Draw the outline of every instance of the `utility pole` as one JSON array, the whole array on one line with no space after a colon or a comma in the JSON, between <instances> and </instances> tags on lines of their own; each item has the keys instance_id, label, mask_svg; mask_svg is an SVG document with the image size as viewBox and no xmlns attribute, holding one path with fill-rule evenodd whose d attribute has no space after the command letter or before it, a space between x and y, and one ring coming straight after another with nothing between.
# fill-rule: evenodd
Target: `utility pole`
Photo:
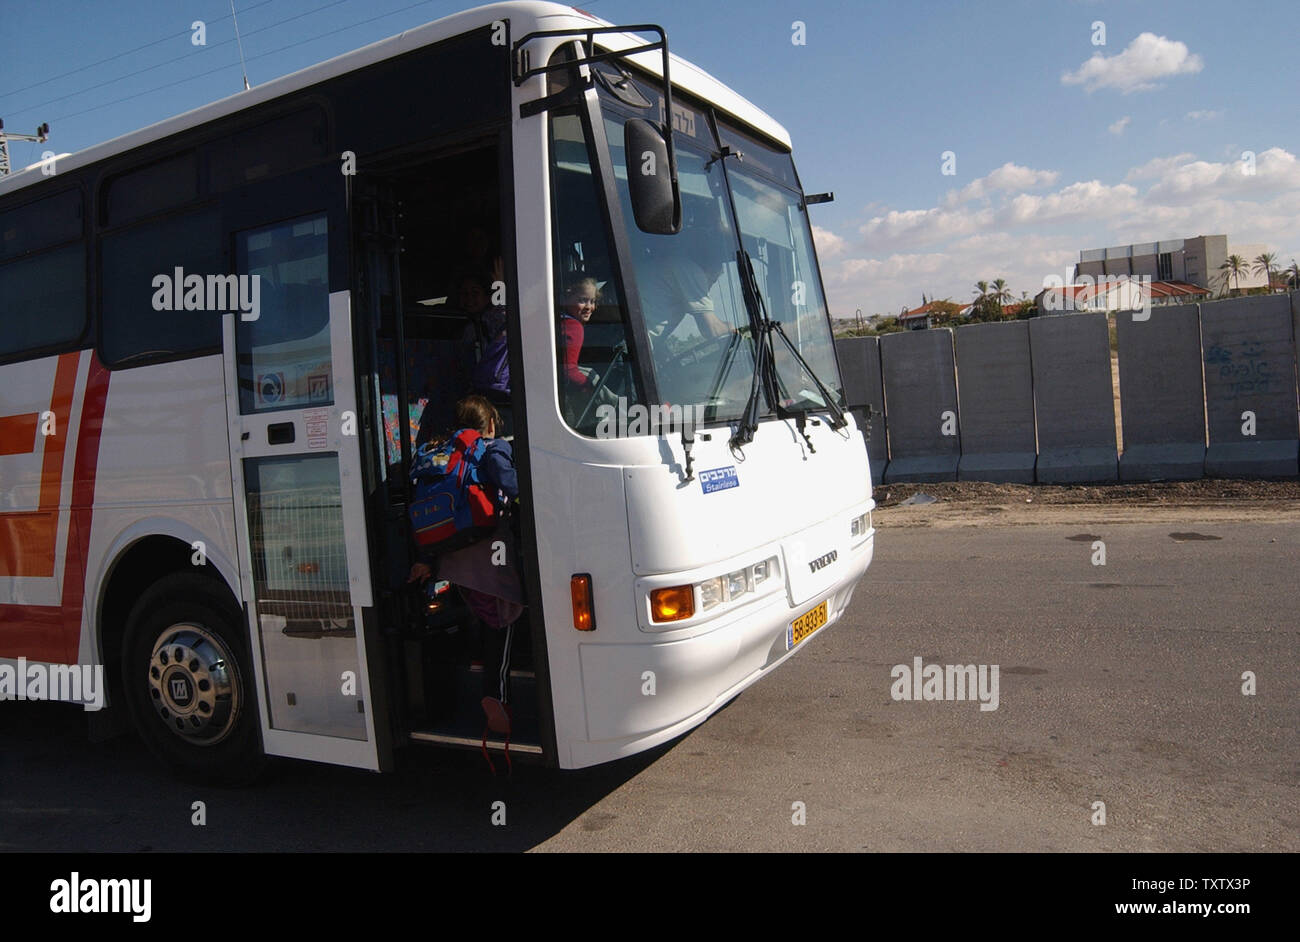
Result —
<instances>
[{"instance_id":1,"label":"utility pole","mask_svg":"<svg viewBox=\"0 0 1300 942\"><path fill-rule=\"evenodd\" d=\"M49 128L48 122L38 126L36 135L5 133L3 120L0 118L0 177L7 176L11 171L8 145L9 141L22 141L43 143L48 140Z\"/></svg>"}]
</instances>

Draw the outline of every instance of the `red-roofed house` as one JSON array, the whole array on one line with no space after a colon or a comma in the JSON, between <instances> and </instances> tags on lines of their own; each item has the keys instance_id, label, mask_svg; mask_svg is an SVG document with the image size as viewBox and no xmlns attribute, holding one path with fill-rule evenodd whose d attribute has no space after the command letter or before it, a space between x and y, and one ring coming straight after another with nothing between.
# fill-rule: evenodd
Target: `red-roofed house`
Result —
<instances>
[{"instance_id":1,"label":"red-roofed house","mask_svg":"<svg viewBox=\"0 0 1300 942\"><path fill-rule=\"evenodd\" d=\"M1188 282L1178 281L1154 281L1147 283L1142 278L1128 279L1121 276L1113 279L1108 278L1096 283L1086 283L1045 288L1035 299L1039 313L1108 312L1143 309L1147 303L1153 306L1173 305L1207 300L1211 295L1210 290Z\"/></svg>"},{"instance_id":2,"label":"red-roofed house","mask_svg":"<svg viewBox=\"0 0 1300 942\"><path fill-rule=\"evenodd\" d=\"M947 313L946 306L952 303L942 299L931 301L917 308L905 312L898 317L899 325L907 329L928 329L933 326L933 319L935 315ZM959 309L954 316L964 318L968 316L973 305L967 304Z\"/></svg>"},{"instance_id":3,"label":"red-roofed house","mask_svg":"<svg viewBox=\"0 0 1300 942\"><path fill-rule=\"evenodd\" d=\"M1150 286L1151 302L1152 306L1192 303L1209 299L1212 293L1207 289L1184 281L1153 281Z\"/></svg>"}]
</instances>

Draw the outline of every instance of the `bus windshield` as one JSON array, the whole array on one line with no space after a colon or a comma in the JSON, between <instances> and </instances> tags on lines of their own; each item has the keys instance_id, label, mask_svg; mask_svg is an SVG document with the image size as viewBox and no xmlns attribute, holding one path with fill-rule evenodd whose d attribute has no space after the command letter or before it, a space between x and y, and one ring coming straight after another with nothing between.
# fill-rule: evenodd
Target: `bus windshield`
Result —
<instances>
[{"instance_id":1,"label":"bus windshield","mask_svg":"<svg viewBox=\"0 0 1300 942\"><path fill-rule=\"evenodd\" d=\"M800 194L746 169L744 163L732 163L726 168L733 191L743 248L749 254L770 320L778 322L808 368L801 365L788 346L778 338L773 347L778 387L784 408L796 410L827 407L818 387L818 379L834 397L840 397L840 388L826 306L812 250L810 225Z\"/></svg>"},{"instance_id":2,"label":"bus windshield","mask_svg":"<svg viewBox=\"0 0 1300 942\"><path fill-rule=\"evenodd\" d=\"M736 256L736 241L727 204L725 176L720 161L712 160L708 151L680 138L676 151L678 178L682 194L683 224L681 233L666 236L645 233L635 226L627 185L621 118L606 116L606 133L628 233L632 270L629 277L639 295L659 397L663 402L703 406L705 421L726 421L740 418L750 390L754 366L754 351Z\"/></svg>"},{"instance_id":3,"label":"bus windshield","mask_svg":"<svg viewBox=\"0 0 1300 942\"><path fill-rule=\"evenodd\" d=\"M627 229L631 259L627 290L639 296L656 386L662 402L703 406L705 422L740 420L751 390L755 359L752 324L745 304L737 249L746 250L769 318L778 322L809 368L837 401L841 395L826 307L812 248L811 231L790 157L722 125L719 130L724 142L743 158L722 157L705 114L675 101L674 141L682 206L682 230L673 236L643 233L633 221L623 143L623 114L608 107L604 119L610 159ZM811 374L778 336L772 344L781 407L795 412L827 406Z\"/></svg>"}]
</instances>

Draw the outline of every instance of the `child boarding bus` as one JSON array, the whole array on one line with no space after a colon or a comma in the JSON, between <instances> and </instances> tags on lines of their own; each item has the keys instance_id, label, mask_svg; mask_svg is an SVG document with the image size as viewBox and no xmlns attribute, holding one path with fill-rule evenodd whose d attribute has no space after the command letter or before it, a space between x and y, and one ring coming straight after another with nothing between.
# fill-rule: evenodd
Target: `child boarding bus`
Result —
<instances>
[{"instance_id":1,"label":"child boarding bus","mask_svg":"<svg viewBox=\"0 0 1300 942\"><path fill-rule=\"evenodd\" d=\"M483 293L504 311L510 382L494 395L519 474L516 534L493 545L517 556L525 605L511 656L513 749L564 769L592 766L660 744L698 725L843 613L873 554L872 499L864 440L845 402L806 206L784 128L703 71L671 55L659 26L614 27L575 8L513 1L456 14L0 182L0 696L84 701L96 738L133 729L179 774L219 781L248 780L269 755L388 770L396 747L419 742L479 747L482 725L473 625L463 600L443 582L407 583L416 552L408 522L411 462L419 444L444 429L480 352ZM562 322L573 290L589 293L580 343Z\"/></svg>"}]
</instances>

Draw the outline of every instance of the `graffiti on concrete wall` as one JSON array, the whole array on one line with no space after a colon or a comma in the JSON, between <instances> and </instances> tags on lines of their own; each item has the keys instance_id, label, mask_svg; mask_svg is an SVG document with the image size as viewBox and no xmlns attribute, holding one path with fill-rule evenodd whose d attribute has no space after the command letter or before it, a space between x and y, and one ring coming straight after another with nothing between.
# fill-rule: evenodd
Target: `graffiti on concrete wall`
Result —
<instances>
[{"instance_id":1,"label":"graffiti on concrete wall","mask_svg":"<svg viewBox=\"0 0 1300 942\"><path fill-rule=\"evenodd\" d=\"M1271 367L1269 357L1264 345L1256 341L1243 340L1236 344L1235 354L1231 344L1227 346L1215 343L1206 350L1205 359L1207 370L1217 370L1218 379L1225 384L1224 392L1227 397L1235 399L1242 395L1255 395L1270 392L1270 382L1279 378Z\"/></svg>"}]
</instances>

